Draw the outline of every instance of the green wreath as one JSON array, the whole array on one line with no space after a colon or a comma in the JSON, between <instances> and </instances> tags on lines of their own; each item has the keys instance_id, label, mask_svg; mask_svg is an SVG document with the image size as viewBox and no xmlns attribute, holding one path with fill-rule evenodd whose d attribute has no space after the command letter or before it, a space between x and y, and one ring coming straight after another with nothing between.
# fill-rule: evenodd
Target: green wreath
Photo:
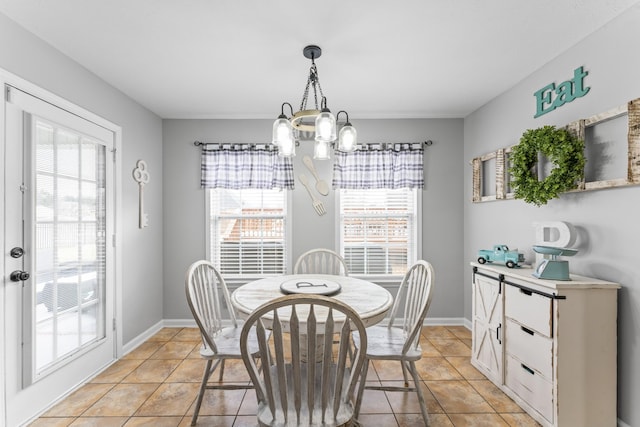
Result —
<instances>
[{"instance_id":1,"label":"green wreath","mask_svg":"<svg viewBox=\"0 0 640 427\"><path fill-rule=\"evenodd\" d=\"M584 149L584 142L566 129L557 129L553 126L544 126L537 129L527 130L522 136L518 145L514 147L510 155L511 168L509 170L512 176L511 184L516 199L522 199L526 202L540 206L546 204L550 199L555 198L561 193L575 188L578 181L582 179L585 164ZM548 176L540 181L532 170L538 161L538 153L542 153L554 166Z\"/></svg>"}]
</instances>

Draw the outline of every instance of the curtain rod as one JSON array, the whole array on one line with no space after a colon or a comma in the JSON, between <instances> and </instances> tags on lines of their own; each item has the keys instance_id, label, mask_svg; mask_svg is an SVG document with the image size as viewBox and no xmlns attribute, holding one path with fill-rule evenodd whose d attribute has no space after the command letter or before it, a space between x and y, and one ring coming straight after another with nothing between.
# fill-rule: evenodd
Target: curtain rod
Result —
<instances>
[{"instance_id":1,"label":"curtain rod","mask_svg":"<svg viewBox=\"0 0 640 427\"><path fill-rule=\"evenodd\" d=\"M227 144L230 145L247 145L251 146L262 145L267 145L269 144L241 143L206 143L199 141L194 141L194 146L198 146L217 145ZM423 144L426 146L431 146L434 142L431 140L427 140L422 142L407 143L410 144ZM388 142L390 143L378 143L362 144L365 145L378 145L382 144L386 145L401 144L405 144L398 142L394 143Z\"/></svg>"},{"instance_id":2,"label":"curtain rod","mask_svg":"<svg viewBox=\"0 0 640 427\"><path fill-rule=\"evenodd\" d=\"M239 145L256 146L260 145L261 146L272 145L269 143L207 143L199 141L194 141L194 146L202 146L202 147L210 145L231 145L235 146Z\"/></svg>"},{"instance_id":3,"label":"curtain rod","mask_svg":"<svg viewBox=\"0 0 640 427\"><path fill-rule=\"evenodd\" d=\"M237 150L240 149L244 150L249 149L256 149L269 151L273 151L279 149L270 143L206 143L199 141L194 141L194 145L202 147L203 150L215 149L229 149L229 148Z\"/></svg>"},{"instance_id":4,"label":"curtain rod","mask_svg":"<svg viewBox=\"0 0 640 427\"><path fill-rule=\"evenodd\" d=\"M434 142L431 140L427 140L422 142L390 142L370 143L366 143L358 144L358 148L365 150L370 149L374 149L378 146L383 147L392 147L396 145L420 145L431 146Z\"/></svg>"}]
</instances>

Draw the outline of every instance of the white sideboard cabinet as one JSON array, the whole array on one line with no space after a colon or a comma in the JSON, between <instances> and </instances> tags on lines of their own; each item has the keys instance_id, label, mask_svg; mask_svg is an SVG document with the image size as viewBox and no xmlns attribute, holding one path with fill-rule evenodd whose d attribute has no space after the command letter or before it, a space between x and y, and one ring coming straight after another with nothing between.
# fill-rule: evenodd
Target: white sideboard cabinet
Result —
<instances>
[{"instance_id":1,"label":"white sideboard cabinet","mask_svg":"<svg viewBox=\"0 0 640 427\"><path fill-rule=\"evenodd\" d=\"M544 280L533 277L531 268L508 268L501 265L481 264L473 262L472 299L472 334L473 338L471 363L543 426L574 427L615 427L617 422L616 404L617 378L617 294L620 284L573 275L570 281Z\"/></svg>"}]
</instances>

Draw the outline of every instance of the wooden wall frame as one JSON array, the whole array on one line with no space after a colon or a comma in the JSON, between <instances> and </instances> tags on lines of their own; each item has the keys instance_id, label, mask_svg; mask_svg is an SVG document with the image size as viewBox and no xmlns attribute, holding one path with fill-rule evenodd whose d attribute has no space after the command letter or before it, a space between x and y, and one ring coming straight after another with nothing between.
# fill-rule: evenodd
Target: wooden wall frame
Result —
<instances>
[{"instance_id":1,"label":"wooden wall frame","mask_svg":"<svg viewBox=\"0 0 640 427\"><path fill-rule=\"evenodd\" d=\"M581 139L585 139L587 128L626 115L628 116L627 149L627 170L624 178L602 180L586 182L584 178L572 192L595 190L640 184L640 97L630 101L626 104L602 113L597 114L588 118L569 123L565 127L573 132ZM509 156L514 145L505 148L501 148L493 152L482 155L471 160L473 185L472 199L474 203L499 200L514 199L514 193L510 192ZM482 178L487 171L483 171L484 163L495 158L495 195L483 195L483 183Z\"/></svg>"}]
</instances>

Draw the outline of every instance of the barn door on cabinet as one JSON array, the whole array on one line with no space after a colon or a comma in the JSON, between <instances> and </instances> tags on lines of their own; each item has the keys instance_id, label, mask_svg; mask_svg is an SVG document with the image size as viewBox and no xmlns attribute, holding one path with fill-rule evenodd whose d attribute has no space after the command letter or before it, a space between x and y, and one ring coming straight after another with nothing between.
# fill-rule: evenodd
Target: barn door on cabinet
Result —
<instances>
[{"instance_id":1,"label":"barn door on cabinet","mask_svg":"<svg viewBox=\"0 0 640 427\"><path fill-rule=\"evenodd\" d=\"M502 326L503 318L503 295L500 282L496 279L478 274L474 274L472 298L472 324L473 330L472 363L486 375L497 382L502 384L503 372L503 364L502 341L503 330Z\"/></svg>"}]
</instances>

